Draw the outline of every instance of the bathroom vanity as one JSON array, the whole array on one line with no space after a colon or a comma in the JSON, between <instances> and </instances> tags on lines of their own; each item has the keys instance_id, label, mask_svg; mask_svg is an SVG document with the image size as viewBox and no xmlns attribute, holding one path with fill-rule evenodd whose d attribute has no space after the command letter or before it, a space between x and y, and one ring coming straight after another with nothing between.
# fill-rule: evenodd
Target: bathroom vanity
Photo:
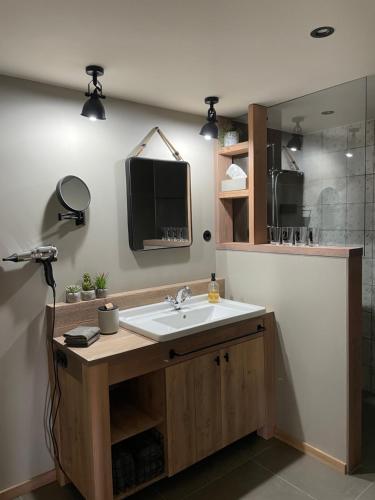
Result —
<instances>
[{"instance_id":1,"label":"bathroom vanity","mask_svg":"<svg viewBox=\"0 0 375 500\"><path fill-rule=\"evenodd\" d=\"M175 339L159 342L122 328L114 335L104 336L88 348L69 348L64 345L63 333L80 324L96 324L96 308L105 302L99 299L91 302L57 305L54 348L59 354L59 376L62 394L56 430L60 459L64 472L57 466L58 480L61 485L72 481L85 498L100 500L125 497L164 477L173 475L242 437L255 431L266 439L273 437L275 412L274 350L275 334L273 312L266 312L258 316ZM164 468L155 478L121 492L114 491L112 480L112 455L114 446L151 429L156 429L161 437L164 454ZM166 295L175 293L182 285L174 285L112 295L109 299L123 309L162 301ZM194 295L201 294L207 290L208 279L188 283ZM47 305L47 314L50 322L52 318L52 307ZM224 280L219 280L221 294L224 295Z\"/></svg>"}]
</instances>

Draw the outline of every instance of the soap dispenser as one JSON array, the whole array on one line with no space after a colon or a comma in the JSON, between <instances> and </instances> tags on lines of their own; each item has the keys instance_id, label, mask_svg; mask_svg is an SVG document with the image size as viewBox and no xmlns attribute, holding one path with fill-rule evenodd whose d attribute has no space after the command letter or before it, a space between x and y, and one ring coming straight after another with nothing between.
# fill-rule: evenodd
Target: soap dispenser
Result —
<instances>
[{"instance_id":1,"label":"soap dispenser","mask_svg":"<svg viewBox=\"0 0 375 500\"><path fill-rule=\"evenodd\" d=\"M211 280L208 287L208 301L211 303L218 303L220 299L219 288L219 286L216 280L215 273L211 273Z\"/></svg>"}]
</instances>

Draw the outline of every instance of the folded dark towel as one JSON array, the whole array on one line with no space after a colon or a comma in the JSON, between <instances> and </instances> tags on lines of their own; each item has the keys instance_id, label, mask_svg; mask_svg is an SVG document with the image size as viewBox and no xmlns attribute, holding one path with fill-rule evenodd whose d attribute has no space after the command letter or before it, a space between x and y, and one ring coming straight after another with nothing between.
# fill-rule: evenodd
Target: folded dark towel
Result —
<instances>
[{"instance_id":1,"label":"folded dark towel","mask_svg":"<svg viewBox=\"0 0 375 500\"><path fill-rule=\"evenodd\" d=\"M120 447L114 448L112 455L112 467L113 485L113 489L115 494L122 492L135 485L135 466L133 457L129 450L124 447L120 445Z\"/></svg>"},{"instance_id":2,"label":"folded dark towel","mask_svg":"<svg viewBox=\"0 0 375 500\"><path fill-rule=\"evenodd\" d=\"M69 331L64 334L65 339L69 339L82 340L87 342L98 334L100 333L100 329L98 327L94 326L79 326Z\"/></svg>"},{"instance_id":3,"label":"folded dark towel","mask_svg":"<svg viewBox=\"0 0 375 500\"><path fill-rule=\"evenodd\" d=\"M99 333L94 336L89 339L89 340L78 338L71 337L73 338L67 337L65 339L65 344L69 347L87 347L94 343L94 342L100 338L100 334Z\"/></svg>"},{"instance_id":4,"label":"folded dark towel","mask_svg":"<svg viewBox=\"0 0 375 500\"><path fill-rule=\"evenodd\" d=\"M164 461L161 457L160 459L150 462L143 464L136 463L136 484L138 485L151 480L152 479L163 473L164 469Z\"/></svg>"}]
</instances>

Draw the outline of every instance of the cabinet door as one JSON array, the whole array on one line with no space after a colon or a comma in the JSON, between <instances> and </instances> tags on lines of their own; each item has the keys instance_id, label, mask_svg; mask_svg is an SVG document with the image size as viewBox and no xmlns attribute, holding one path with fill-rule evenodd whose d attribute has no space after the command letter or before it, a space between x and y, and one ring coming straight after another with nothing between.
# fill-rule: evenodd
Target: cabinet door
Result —
<instances>
[{"instance_id":1,"label":"cabinet door","mask_svg":"<svg viewBox=\"0 0 375 500\"><path fill-rule=\"evenodd\" d=\"M264 412L264 359L263 338L258 338L229 347L231 348L221 350L221 390L222 412L222 427L223 447L263 426Z\"/></svg>"},{"instance_id":2,"label":"cabinet door","mask_svg":"<svg viewBox=\"0 0 375 500\"><path fill-rule=\"evenodd\" d=\"M197 451L196 450L195 427L195 408L194 371L194 360L190 360L170 367L166 369L166 403L168 446L168 464L169 476L183 469L196 462Z\"/></svg>"},{"instance_id":3,"label":"cabinet door","mask_svg":"<svg viewBox=\"0 0 375 500\"><path fill-rule=\"evenodd\" d=\"M220 353L217 351L188 361L177 364L166 369L167 407L169 476L191 465L222 447L221 428Z\"/></svg>"},{"instance_id":4,"label":"cabinet door","mask_svg":"<svg viewBox=\"0 0 375 500\"><path fill-rule=\"evenodd\" d=\"M220 381L221 377L220 368L220 351L199 357L194 360L195 394L196 422L196 442L197 460L200 460L216 451L222 447L221 418L221 386Z\"/></svg>"}]
</instances>

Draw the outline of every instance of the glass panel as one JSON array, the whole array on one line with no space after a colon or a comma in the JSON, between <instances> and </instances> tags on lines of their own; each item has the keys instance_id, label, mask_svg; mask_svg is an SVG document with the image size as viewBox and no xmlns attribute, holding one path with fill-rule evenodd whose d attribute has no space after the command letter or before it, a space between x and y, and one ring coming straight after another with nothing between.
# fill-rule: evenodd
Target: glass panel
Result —
<instances>
[{"instance_id":1,"label":"glass panel","mask_svg":"<svg viewBox=\"0 0 375 500\"><path fill-rule=\"evenodd\" d=\"M371 209L367 202L372 201L372 170L370 179L366 175L366 159L365 148L366 126L366 79L363 78L308 95L268 108L268 224L274 226L310 227L320 229L320 245L364 245L365 223Z\"/></svg>"}]
</instances>

